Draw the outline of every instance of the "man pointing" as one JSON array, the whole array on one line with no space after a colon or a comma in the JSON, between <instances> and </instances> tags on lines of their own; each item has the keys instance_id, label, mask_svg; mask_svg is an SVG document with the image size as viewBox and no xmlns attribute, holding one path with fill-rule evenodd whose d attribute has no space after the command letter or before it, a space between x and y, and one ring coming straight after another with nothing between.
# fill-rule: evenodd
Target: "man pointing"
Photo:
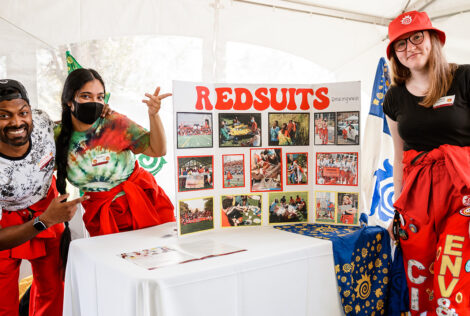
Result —
<instances>
[{"instance_id":1,"label":"man pointing","mask_svg":"<svg viewBox=\"0 0 470 316\"><path fill-rule=\"evenodd\" d=\"M0 316L18 314L18 279L21 260L26 259L31 262L33 274L29 314L39 316L45 315L58 316L62 314L63 288L59 251L61 234L64 229L62 222L70 220L76 212L77 204L88 198L84 197L64 203L68 195L58 196L53 175L55 160L55 147L53 131L54 124L44 112L31 109L27 93L23 85L16 80L0 80L0 286Z\"/></svg>"}]
</instances>

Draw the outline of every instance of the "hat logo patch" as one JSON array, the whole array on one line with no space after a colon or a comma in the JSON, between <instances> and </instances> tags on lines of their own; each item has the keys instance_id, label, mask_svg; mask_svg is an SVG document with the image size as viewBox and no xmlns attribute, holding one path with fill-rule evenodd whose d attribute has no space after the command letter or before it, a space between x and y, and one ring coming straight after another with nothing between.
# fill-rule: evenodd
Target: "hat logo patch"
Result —
<instances>
[{"instance_id":1,"label":"hat logo patch","mask_svg":"<svg viewBox=\"0 0 470 316\"><path fill-rule=\"evenodd\" d=\"M401 21L401 24L407 25L411 23L412 21L412 17L410 15L406 15L408 16L403 17Z\"/></svg>"}]
</instances>

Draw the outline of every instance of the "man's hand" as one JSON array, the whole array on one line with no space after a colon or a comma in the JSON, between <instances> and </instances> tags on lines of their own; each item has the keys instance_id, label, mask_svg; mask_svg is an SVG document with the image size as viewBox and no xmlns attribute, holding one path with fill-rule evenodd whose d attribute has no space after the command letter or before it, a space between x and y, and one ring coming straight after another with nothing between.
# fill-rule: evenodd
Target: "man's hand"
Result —
<instances>
[{"instance_id":1,"label":"man's hand","mask_svg":"<svg viewBox=\"0 0 470 316\"><path fill-rule=\"evenodd\" d=\"M108 104L104 104L104 106L102 110L101 117L103 117L103 118L107 116L112 114L114 111L110 108Z\"/></svg>"},{"instance_id":2,"label":"man's hand","mask_svg":"<svg viewBox=\"0 0 470 316\"><path fill-rule=\"evenodd\" d=\"M60 223L71 220L76 212L78 204L88 199L90 196L83 196L72 201L64 202L68 197L69 195L68 193L57 197L53 199L49 206L44 213L39 216L41 221L48 227Z\"/></svg>"}]
</instances>

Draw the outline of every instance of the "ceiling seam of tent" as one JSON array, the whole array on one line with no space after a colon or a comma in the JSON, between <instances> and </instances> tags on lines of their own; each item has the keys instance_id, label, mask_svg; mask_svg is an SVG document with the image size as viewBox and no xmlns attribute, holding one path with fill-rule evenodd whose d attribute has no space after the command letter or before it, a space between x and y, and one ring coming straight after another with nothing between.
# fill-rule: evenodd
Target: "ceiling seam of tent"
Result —
<instances>
[{"instance_id":1,"label":"ceiling seam of tent","mask_svg":"<svg viewBox=\"0 0 470 316\"><path fill-rule=\"evenodd\" d=\"M344 20L376 25L387 26L392 19L389 18L371 15L350 11L341 10L333 8L317 6L298 0L284 0L284 2L293 4L298 6L297 7L289 6L273 2L269 3L263 0L232 0L236 2L266 7L275 8L282 10L312 15L316 15L340 19L340 20Z\"/></svg>"},{"instance_id":2,"label":"ceiling seam of tent","mask_svg":"<svg viewBox=\"0 0 470 316\"><path fill-rule=\"evenodd\" d=\"M28 35L34 39L42 43L52 49L56 49L55 48L52 44L50 44L39 38L33 34L20 27L12 22L1 16L0 15L0 19L6 22L15 28Z\"/></svg>"},{"instance_id":3,"label":"ceiling seam of tent","mask_svg":"<svg viewBox=\"0 0 470 316\"><path fill-rule=\"evenodd\" d=\"M437 0L418 0L409 7L408 7L410 0L408 2L401 13L403 13L407 11L423 11L423 10Z\"/></svg>"}]
</instances>

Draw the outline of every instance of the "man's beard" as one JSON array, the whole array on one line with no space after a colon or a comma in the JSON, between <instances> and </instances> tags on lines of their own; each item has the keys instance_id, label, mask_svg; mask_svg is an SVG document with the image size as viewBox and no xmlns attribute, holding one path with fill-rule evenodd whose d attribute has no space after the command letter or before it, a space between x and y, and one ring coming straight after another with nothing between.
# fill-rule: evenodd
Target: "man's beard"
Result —
<instances>
[{"instance_id":1,"label":"man's beard","mask_svg":"<svg viewBox=\"0 0 470 316\"><path fill-rule=\"evenodd\" d=\"M8 126L4 128L3 129L0 134L0 141L9 145L19 147L24 145L28 143L30 136L32 132L32 127L25 123L19 126ZM10 131L15 131L19 130L24 129L27 131L25 136L12 137L12 136L7 133Z\"/></svg>"}]
</instances>

